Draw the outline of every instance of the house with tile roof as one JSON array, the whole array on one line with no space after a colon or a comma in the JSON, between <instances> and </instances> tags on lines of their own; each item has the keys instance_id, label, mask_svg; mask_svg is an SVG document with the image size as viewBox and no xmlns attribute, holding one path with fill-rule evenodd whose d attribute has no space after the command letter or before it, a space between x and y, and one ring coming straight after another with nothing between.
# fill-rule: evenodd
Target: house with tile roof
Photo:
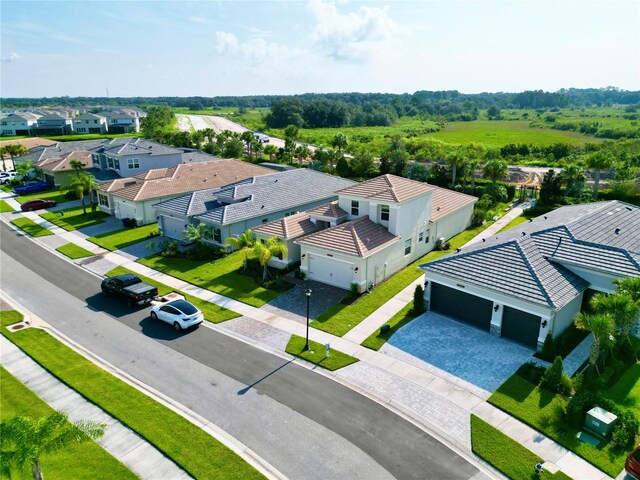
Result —
<instances>
[{"instance_id":1,"label":"house with tile roof","mask_svg":"<svg viewBox=\"0 0 640 480\"><path fill-rule=\"evenodd\" d=\"M102 134L108 131L107 121L106 117L90 113L84 113L73 118L72 121L73 129L75 133L84 134Z\"/></svg>"},{"instance_id":2,"label":"house with tile roof","mask_svg":"<svg viewBox=\"0 0 640 480\"><path fill-rule=\"evenodd\" d=\"M26 135L30 135L32 127L36 124L40 115L33 114L28 112L23 112L18 114L14 113L0 119L0 133L4 136Z\"/></svg>"},{"instance_id":3,"label":"house with tile roof","mask_svg":"<svg viewBox=\"0 0 640 480\"><path fill-rule=\"evenodd\" d=\"M76 173L71 164L74 159L83 165L83 170L92 173L93 165L91 154L90 152L81 150L79 151L72 150L56 156L53 156L40 160L34 164L37 168L37 175L41 180L59 187L64 187L70 184Z\"/></svg>"},{"instance_id":4,"label":"house with tile roof","mask_svg":"<svg viewBox=\"0 0 640 480\"><path fill-rule=\"evenodd\" d=\"M587 289L608 293L614 291L614 280L630 276L640 276L640 208L620 201L612 201L562 207L455 253L420 266L425 272L426 284L425 295L429 309L470 324L499 336L505 337L535 349L541 348L547 334L557 337L572 323L576 313L581 310L584 293Z\"/></svg>"},{"instance_id":5,"label":"house with tile roof","mask_svg":"<svg viewBox=\"0 0 640 480\"><path fill-rule=\"evenodd\" d=\"M203 223L212 227L212 237L208 240L215 245L223 245L226 238L244 233L247 229L251 229L275 220L293 216L299 212L319 206L337 199L336 191L355 184L351 181L309 169L297 169L274 173L271 169L268 175L254 176L223 187L197 191L169 200L154 205L158 213L160 229L164 235L181 240L183 231L189 223L197 224Z\"/></svg>"},{"instance_id":6,"label":"house with tile roof","mask_svg":"<svg viewBox=\"0 0 640 480\"><path fill-rule=\"evenodd\" d=\"M336 191L338 202L305 212L308 220L316 226L317 232L305 233L311 230L308 226L304 234L292 241L300 247L300 269L311 279L347 289L356 284L359 291L363 291L376 285L433 249L438 238L449 238L467 228L471 223L474 205L477 198L424 183L393 175L383 175ZM256 235L275 230L276 225L264 225L256 229ZM288 261L294 260L290 252ZM284 223L293 221L285 218ZM300 221L307 219L301 216Z\"/></svg>"},{"instance_id":7,"label":"house with tile roof","mask_svg":"<svg viewBox=\"0 0 640 480\"><path fill-rule=\"evenodd\" d=\"M159 220L154 204L193 192L209 189L215 189L253 177L274 173L270 169L239 160L216 158L207 155L208 161L184 163L167 168L154 169L126 178L119 178L99 185L97 191L100 210L120 218L135 218L138 225L154 223ZM173 227L182 228L175 233L166 223L163 230L167 233L180 234L184 230L183 221Z\"/></svg>"}]
</instances>

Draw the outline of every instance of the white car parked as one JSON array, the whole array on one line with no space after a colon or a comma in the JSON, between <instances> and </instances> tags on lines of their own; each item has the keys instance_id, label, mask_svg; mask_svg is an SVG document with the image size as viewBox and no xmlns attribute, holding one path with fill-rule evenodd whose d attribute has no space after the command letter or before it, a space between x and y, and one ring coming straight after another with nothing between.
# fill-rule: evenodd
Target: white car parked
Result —
<instances>
[{"instance_id":1,"label":"white car parked","mask_svg":"<svg viewBox=\"0 0 640 480\"><path fill-rule=\"evenodd\" d=\"M180 331L187 328L201 324L204 320L202 312L193 305L185 300L180 299L164 303L157 303L151 308L150 317L154 320L160 320L169 324L173 325L176 331Z\"/></svg>"},{"instance_id":2,"label":"white car parked","mask_svg":"<svg viewBox=\"0 0 640 480\"><path fill-rule=\"evenodd\" d=\"M1 172L0 175L0 184L4 184L8 183L18 175L17 173L12 171L13 172Z\"/></svg>"}]
</instances>

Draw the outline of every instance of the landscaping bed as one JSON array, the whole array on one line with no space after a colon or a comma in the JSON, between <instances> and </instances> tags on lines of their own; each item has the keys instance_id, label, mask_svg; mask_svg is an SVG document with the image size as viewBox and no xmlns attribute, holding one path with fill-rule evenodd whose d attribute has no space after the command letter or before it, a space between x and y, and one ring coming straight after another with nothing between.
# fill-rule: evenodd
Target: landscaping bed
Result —
<instances>
[{"instance_id":1,"label":"landscaping bed","mask_svg":"<svg viewBox=\"0 0 640 480\"><path fill-rule=\"evenodd\" d=\"M131 480L139 478L124 465L111 455L98 444L92 441L79 444L72 444L60 451L41 454L40 461L44 477L65 480L71 480L83 478L90 478L94 480L110 480L114 479ZM54 410L28 388L0 366L0 382L2 386L2 396L0 396L0 422L18 416L28 417L32 419L37 419L53 414ZM17 475L15 471L10 478L24 478Z\"/></svg>"},{"instance_id":2,"label":"landscaping bed","mask_svg":"<svg viewBox=\"0 0 640 480\"><path fill-rule=\"evenodd\" d=\"M68 243L55 249L61 253L72 259L84 258L94 256L95 254L73 243Z\"/></svg>"},{"instance_id":3,"label":"landscaping bed","mask_svg":"<svg viewBox=\"0 0 640 480\"><path fill-rule=\"evenodd\" d=\"M325 350L325 346L317 342L309 340L309 350L305 351L303 349L305 345L305 338L296 335L292 335L286 347L285 351L329 370L334 371L359 361L358 359L349 355L333 349L330 350L330 356L326 358Z\"/></svg>"},{"instance_id":4,"label":"landscaping bed","mask_svg":"<svg viewBox=\"0 0 640 480\"><path fill-rule=\"evenodd\" d=\"M260 473L224 445L178 414L105 371L81 355L61 343L43 330L33 328L10 333L6 329L7 325L22 321L22 315L15 311L0 311L0 325L4 336L15 344L56 377L140 435L157 448L195 479L222 478L236 480L264 478Z\"/></svg>"},{"instance_id":5,"label":"landscaping bed","mask_svg":"<svg viewBox=\"0 0 640 480\"><path fill-rule=\"evenodd\" d=\"M11 221L11 223L33 237L38 237L43 236L54 235L54 233L36 223L32 220L26 217L22 217Z\"/></svg>"},{"instance_id":6,"label":"landscaping bed","mask_svg":"<svg viewBox=\"0 0 640 480\"><path fill-rule=\"evenodd\" d=\"M151 224L135 228L126 228L118 230L112 232L108 232L87 238L87 240L110 251L118 250L150 238L150 235L158 231L158 224Z\"/></svg>"}]
</instances>

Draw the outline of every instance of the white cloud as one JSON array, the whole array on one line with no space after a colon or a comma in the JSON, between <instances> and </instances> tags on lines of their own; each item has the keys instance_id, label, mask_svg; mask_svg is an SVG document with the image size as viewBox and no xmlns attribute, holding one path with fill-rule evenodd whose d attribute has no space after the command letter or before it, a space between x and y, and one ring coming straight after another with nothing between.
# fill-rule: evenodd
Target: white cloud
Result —
<instances>
[{"instance_id":1,"label":"white cloud","mask_svg":"<svg viewBox=\"0 0 640 480\"><path fill-rule=\"evenodd\" d=\"M274 35L271 31L265 30L255 27L249 27L248 30L253 37L270 37Z\"/></svg>"},{"instance_id":2,"label":"white cloud","mask_svg":"<svg viewBox=\"0 0 640 480\"><path fill-rule=\"evenodd\" d=\"M364 60L372 54L387 41L391 40L398 29L397 25L390 17L388 13L388 7L381 8L364 6L360 6L357 11L342 15L338 10L335 3L326 3L321 0L309 0L308 7L317 22L310 35L311 39L329 56L342 61L358 62Z\"/></svg>"},{"instance_id":3,"label":"white cloud","mask_svg":"<svg viewBox=\"0 0 640 480\"><path fill-rule=\"evenodd\" d=\"M208 18L195 16L193 16L188 19L191 21L191 22L201 24L210 24L211 22Z\"/></svg>"},{"instance_id":4,"label":"white cloud","mask_svg":"<svg viewBox=\"0 0 640 480\"><path fill-rule=\"evenodd\" d=\"M296 57L306 56L308 52L300 49L290 48L285 45L273 42L269 42L261 38L253 38L241 43L233 33L217 31L215 35L216 39L216 49L218 53L230 55L239 56L254 65L278 63L294 60Z\"/></svg>"},{"instance_id":5,"label":"white cloud","mask_svg":"<svg viewBox=\"0 0 640 480\"><path fill-rule=\"evenodd\" d=\"M21 58L19 54L12 52L6 57L4 57L0 59L1 63L12 63L17 61Z\"/></svg>"}]
</instances>

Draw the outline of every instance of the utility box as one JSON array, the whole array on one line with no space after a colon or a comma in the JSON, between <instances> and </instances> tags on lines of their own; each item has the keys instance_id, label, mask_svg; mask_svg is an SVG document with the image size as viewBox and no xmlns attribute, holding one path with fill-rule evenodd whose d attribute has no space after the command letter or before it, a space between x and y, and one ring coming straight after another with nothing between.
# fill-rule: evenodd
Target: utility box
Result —
<instances>
[{"instance_id":1,"label":"utility box","mask_svg":"<svg viewBox=\"0 0 640 480\"><path fill-rule=\"evenodd\" d=\"M603 438L607 438L612 431L617 421L617 416L599 407L595 407L587 412L585 423L585 429L586 429Z\"/></svg>"}]
</instances>

